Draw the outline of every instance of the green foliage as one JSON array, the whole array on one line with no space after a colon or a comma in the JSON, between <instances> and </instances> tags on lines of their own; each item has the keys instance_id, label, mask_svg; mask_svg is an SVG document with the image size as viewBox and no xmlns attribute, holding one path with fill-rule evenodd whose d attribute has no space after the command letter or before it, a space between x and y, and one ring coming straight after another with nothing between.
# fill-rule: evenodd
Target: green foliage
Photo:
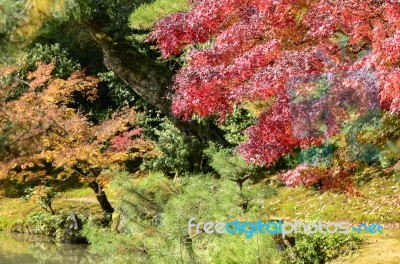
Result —
<instances>
[{"instance_id":1,"label":"green foliage","mask_svg":"<svg viewBox=\"0 0 400 264\"><path fill-rule=\"evenodd\" d=\"M294 252L296 256L296 260L290 263L303 264L317 264L324 263L335 258L348 254L353 251L359 248L363 240L360 236L352 233L346 235L342 234L322 234L320 233L310 234L299 233L295 235L295 239L296 243L294 248Z\"/></svg>"},{"instance_id":2,"label":"green foliage","mask_svg":"<svg viewBox=\"0 0 400 264\"><path fill-rule=\"evenodd\" d=\"M105 71L106 69L103 63L103 54L101 49L84 26L74 19L60 18L53 18L45 21L43 25L38 32L35 38L29 46L29 47L33 47L38 44L43 45L51 45L56 43L63 49L68 51L68 58L79 63L85 70L88 74L95 75L99 72Z\"/></svg>"},{"instance_id":3,"label":"green foliage","mask_svg":"<svg viewBox=\"0 0 400 264\"><path fill-rule=\"evenodd\" d=\"M143 112L139 115L138 126L142 127L144 129L144 133L146 137L147 138L154 141L158 141L159 135L158 137L160 126L160 125L166 121L165 117L161 114L159 110L155 109L156 108L149 107Z\"/></svg>"},{"instance_id":4,"label":"green foliage","mask_svg":"<svg viewBox=\"0 0 400 264\"><path fill-rule=\"evenodd\" d=\"M145 3L136 8L134 12L130 15L129 22L130 26L135 29L152 29L153 26L158 20L176 12L188 10L190 7L187 0L179 0L175 1L163 0L156 0L151 3Z\"/></svg>"},{"instance_id":5,"label":"green foliage","mask_svg":"<svg viewBox=\"0 0 400 264\"><path fill-rule=\"evenodd\" d=\"M80 65L76 62L71 60L67 51L58 44L50 45L35 44L35 46L31 48L27 52L20 56L18 63L19 72L21 77L23 77L29 72L35 71L37 67L36 63L40 61L48 64L54 61L55 65L54 76L60 78L65 78L70 76L70 74L79 69L80 69Z\"/></svg>"},{"instance_id":6,"label":"green foliage","mask_svg":"<svg viewBox=\"0 0 400 264\"><path fill-rule=\"evenodd\" d=\"M152 0L80 0L82 12L80 16L86 19L91 19L100 23L97 25L102 27L104 32L108 35L114 39L122 39L131 33L131 30L128 25L128 19L130 15L140 4L149 2Z\"/></svg>"},{"instance_id":7,"label":"green foliage","mask_svg":"<svg viewBox=\"0 0 400 264\"><path fill-rule=\"evenodd\" d=\"M219 238L217 238L209 244L210 255L206 263L243 263L247 264L260 263L282 263L282 256L276 251L276 247L274 242L269 235L258 235L253 236L250 241L242 236L230 235L224 235Z\"/></svg>"},{"instance_id":8,"label":"green foliage","mask_svg":"<svg viewBox=\"0 0 400 264\"><path fill-rule=\"evenodd\" d=\"M52 203L54 199L58 194L52 187L40 186L35 186L35 187L31 189L30 188L27 196L38 205L45 210L53 214L55 214L55 213L52 207Z\"/></svg>"},{"instance_id":9,"label":"green foliage","mask_svg":"<svg viewBox=\"0 0 400 264\"><path fill-rule=\"evenodd\" d=\"M151 173L143 178L132 178L129 174L117 172L112 184L114 190L117 194L115 204L116 214L113 220L113 229L119 232L119 234L97 226L91 223L85 226L84 233L92 244L91 249L110 263L124 263L128 261L138 263L174 263L178 262L191 263L254 263L258 261L264 262L268 260L275 264L280 258L279 254L275 249L274 242L270 236L255 235L251 240L239 235L200 234L191 238L188 235L188 220L192 217L196 217L196 222L205 221L228 221L236 219L256 219L261 216L254 212L243 212L241 191L235 182L226 178L218 179L210 175L199 174L188 177L171 179L160 173Z\"/></svg>"},{"instance_id":10,"label":"green foliage","mask_svg":"<svg viewBox=\"0 0 400 264\"><path fill-rule=\"evenodd\" d=\"M7 0L3 0L0 5L0 65L12 63L18 49L15 43L10 42L10 38L13 30L16 26L18 22L21 17L20 13L18 12L23 6L23 1Z\"/></svg>"},{"instance_id":11,"label":"green foliage","mask_svg":"<svg viewBox=\"0 0 400 264\"><path fill-rule=\"evenodd\" d=\"M61 225L62 221L62 219L58 214L57 216L46 213L33 213L29 215L27 220L27 224L31 230L32 233L36 234L40 234L50 236L55 236L58 229Z\"/></svg>"},{"instance_id":12,"label":"green foliage","mask_svg":"<svg viewBox=\"0 0 400 264\"><path fill-rule=\"evenodd\" d=\"M7 197L18 198L24 195L24 192L26 188L26 186L17 179L1 179L0 182L0 195L3 196ZM0 145L0 149L4 148L4 145ZM0 154L0 158L4 158L1 155L1 151ZM0 144L4 144L4 143L4 142L0 142ZM7 142L6 141L5 144L7 144Z\"/></svg>"},{"instance_id":13,"label":"green foliage","mask_svg":"<svg viewBox=\"0 0 400 264\"><path fill-rule=\"evenodd\" d=\"M393 166L398 160L398 156L400 152L399 144L400 136L400 117L396 114L384 113L380 121L379 126L374 129L365 130L360 133L359 137L361 142L366 142L374 145L381 150L379 157L379 161L382 168L387 168Z\"/></svg>"},{"instance_id":14,"label":"green foliage","mask_svg":"<svg viewBox=\"0 0 400 264\"><path fill-rule=\"evenodd\" d=\"M64 6L65 1L41 0L42 1L34 0L29 1L23 0L2 0L0 4L0 64L14 64L19 52L30 42L41 25L46 18L53 15L58 15Z\"/></svg>"},{"instance_id":15,"label":"green foliage","mask_svg":"<svg viewBox=\"0 0 400 264\"><path fill-rule=\"evenodd\" d=\"M209 148L203 152L210 158L210 166L220 175L223 180L229 180L236 183L237 186L240 190L240 205L245 212L250 211L255 212L261 209L265 198L274 194L276 194L275 190L269 186L264 184L253 184L254 180L259 179L263 177L263 168L246 162L238 153L236 153L229 149L219 148L212 143Z\"/></svg>"},{"instance_id":16,"label":"green foliage","mask_svg":"<svg viewBox=\"0 0 400 264\"><path fill-rule=\"evenodd\" d=\"M209 148L203 152L210 158L210 166L220 175L225 178L230 179L236 180L237 179L245 176L252 173L256 170L257 166L248 163L238 154L229 149L218 148L215 144L211 144Z\"/></svg>"},{"instance_id":17,"label":"green foliage","mask_svg":"<svg viewBox=\"0 0 400 264\"><path fill-rule=\"evenodd\" d=\"M4 36L8 34L10 29L11 29L16 26L15 25L17 21L15 21L14 16L17 10L22 8L23 6L23 1L8 0L4 0L1 2L0 9L0 18L1 16L0 25L0 33L3 37Z\"/></svg>"},{"instance_id":18,"label":"green foliage","mask_svg":"<svg viewBox=\"0 0 400 264\"><path fill-rule=\"evenodd\" d=\"M115 208L119 210L124 214L133 218L132 219L133 223L126 225L127 228L133 230L139 227L135 221L141 221L144 225L146 221L157 223L158 214L165 205L177 187L177 184L175 184L162 173L152 173L147 176L148 177L135 179L133 180L130 174L123 172L119 172L117 177L113 180L112 185L116 192L123 195L123 198L115 200ZM131 221L127 219L129 223Z\"/></svg>"},{"instance_id":19,"label":"green foliage","mask_svg":"<svg viewBox=\"0 0 400 264\"><path fill-rule=\"evenodd\" d=\"M103 72L97 73L101 81L101 86L103 85L107 86L105 90L109 92L105 95L106 99L111 101L110 106L112 109L112 111L119 110L125 107L136 107L134 108L141 112L146 112L146 118L151 118L155 111L152 107L136 94L134 90L117 77L115 73L111 71L107 72Z\"/></svg>"},{"instance_id":20,"label":"green foliage","mask_svg":"<svg viewBox=\"0 0 400 264\"><path fill-rule=\"evenodd\" d=\"M368 162L375 161L379 161L380 151L379 147L371 143L370 140L360 140L363 134L367 139L369 134L373 134L381 128L382 124L382 116L380 112L370 112L366 114L347 123L344 128L343 132L346 138L346 150L347 160L367 161Z\"/></svg>"},{"instance_id":21,"label":"green foliage","mask_svg":"<svg viewBox=\"0 0 400 264\"><path fill-rule=\"evenodd\" d=\"M29 214L25 223L24 224L29 230L30 233L43 235L55 237L58 242L78 242L76 241L66 241L65 238L72 238L72 236L69 224L70 219L71 215L66 213L59 214L55 215L39 212ZM77 219L76 220L82 223L84 223L88 221L87 217L77 214L79 215L75 215ZM80 236L80 229L72 231L76 232L75 236Z\"/></svg>"},{"instance_id":22,"label":"green foliage","mask_svg":"<svg viewBox=\"0 0 400 264\"><path fill-rule=\"evenodd\" d=\"M129 262L144 263L152 258L142 252L149 250L148 245L143 245L153 237L161 241L163 240L158 233L154 233L154 229L160 214L162 206L166 203L172 192L171 180L167 178L161 173L154 173L145 178L133 179L128 173L122 172L115 172L116 176L112 183L112 188L118 195L115 202L115 206L116 211L113 218L113 227L119 234L95 225L92 220L85 226L83 232L90 242L94 242L91 247L91 249L105 259L107 263L125 263Z\"/></svg>"},{"instance_id":23,"label":"green foliage","mask_svg":"<svg viewBox=\"0 0 400 264\"><path fill-rule=\"evenodd\" d=\"M112 264L114 263L118 264L119 263L123 264L126 263L145 263L146 258L141 255L140 252L137 252L137 247L131 235L122 233L111 232L104 228L100 228L92 222L90 221L84 226L82 234L91 242L90 246L90 250L98 255L103 261L102 263Z\"/></svg>"},{"instance_id":24,"label":"green foliage","mask_svg":"<svg viewBox=\"0 0 400 264\"><path fill-rule=\"evenodd\" d=\"M108 94L110 99L116 106L120 108L128 106L132 106L132 105L135 101L136 94L133 92L132 88L121 82L117 77L114 72L108 71L110 72L103 72L98 74L99 77L101 81L106 83L110 92Z\"/></svg>"},{"instance_id":25,"label":"green foliage","mask_svg":"<svg viewBox=\"0 0 400 264\"><path fill-rule=\"evenodd\" d=\"M242 108L236 107L231 115L228 116L224 123L220 125L221 129L225 132L225 137L228 142L236 145L242 143L246 140L246 136L243 132L248 127L255 124L256 120L246 109Z\"/></svg>"},{"instance_id":26,"label":"green foliage","mask_svg":"<svg viewBox=\"0 0 400 264\"><path fill-rule=\"evenodd\" d=\"M176 127L168 120L164 118L164 122L160 124L160 128L153 133L158 137L156 145L157 149L162 153L160 156L146 162L141 166L145 169L150 169L156 171L162 171L166 173L172 173L181 174L186 172L195 170L200 167L201 157L192 157L192 148L199 148L199 143L197 139L184 137Z\"/></svg>"}]
</instances>

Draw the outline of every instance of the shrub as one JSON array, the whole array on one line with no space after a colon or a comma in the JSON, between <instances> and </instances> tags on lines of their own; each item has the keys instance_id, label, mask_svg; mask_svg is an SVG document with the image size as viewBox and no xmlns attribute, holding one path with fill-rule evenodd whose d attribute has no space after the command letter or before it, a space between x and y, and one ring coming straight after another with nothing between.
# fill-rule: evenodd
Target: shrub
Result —
<instances>
[{"instance_id":1,"label":"shrub","mask_svg":"<svg viewBox=\"0 0 400 264\"><path fill-rule=\"evenodd\" d=\"M60 227L62 222L62 218L58 215L57 216L48 214L49 213L41 213L37 212L39 213L33 213L28 216L27 223L32 233L50 236L55 236L58 229Z\"/></svg>"},{"instance_id":2,"label":"shrub","mask_svg":"<svg viewBox=\"0 0 400 264\"><path fill-rule=\"evenodd\" d=\"M197 139L184 137L176 127L171 122L165 119L160 125L160 129L156 130L155 133L158 137L156 145L157 149L161 152L160 156L147 161L143 164L142 168L157 171L161 171L168 174L171 173L179 175L191 171L196 171L201 165L201 157L192 157L193 151L191 150L200 148L200 144Z\"/></svg>"},{"instance_id":3,"label":"shrub","mask_svg":"<svg viewBox=\"0 0 400 264\"><path fill-rule=\"evenodd\" d=\"M42 208L48 212L49 212L54 215L56 213L55 212L52 207L52 202L57 195L58 193L54 191L55 190L51 187L41 186L36 186L32 189L27 189L27 193L26 198L29 198Z\"/></svg>"},{"instance_id":4,"label":"shrub","mask_svg":"<svg viewBox=\"0 0 400 264\"><path fill-rule=\"evenodd\" d=\"M261 215L254 211L243 212L241 207L242 199L242 192L234 181L227 178L218 179L208 174L188 175L189 177L171 179L160 173L151 173L143 178L134 178L126 173L116 173L117 177L113 181L113 190L119 194L116 198L113 225L113 230L108 230L90 223L85 226L84 233L91 243L93 251L111 263L125 263L129 262L144 263L245 263L267 262L277 263L281 258L275 247L271 236L265 235L255 235L249 240L243 235L235 235L203 234L188 236L188 220L192 217L196 217L196 222L203 221L227 221L231 219L260 219Z\"/></svg>"},{"instance_id":5,"label":"shrub","mask_svg":"<svg viewBox=\"0 0 400 264\"><path fill-rule=\"evenodd\" d=\"M34 72L37 67L36 63L40 61L46 64L54 63L55 67L53 75L58 78L66 78L70 76L73 72L80 69L80 65L76 62L70 59L69 58L69 53L58 44L48 45L43 45L37 43L25 53L21 55L18 61L18 66L21 77L23 77L29 72Z\"/></svg>"},{"instance_id":6,"label":"shrub","mask_svg":"<svg viewBox=\"0 0 400 264\"><path fill-rule=\"evenodd\" d=\"M249 111L243 108L235 107L234 111L229 115L227 117L223 124L221 124L221 128L225 133L225 137L228 142L235 145L243 143L246 140L245 129L255 124L256 120Z\"/></svg>"},{"instance_id":7,"label":"shrub","mask_svg":"<svg viewBox=\"0 0 400 264\"><path fill-rule=\"evenodd\" d=\"M297 260L288 260L289 263L304 264L315 264L324 263L340 256L348 254L360 247L362 240L360 236L351 233L346 235L342 234L322 234L320 233L310 234L299 233L295 235L295 239L296 243L294 247L294 252Z\"/></svg>"}]
</instances>

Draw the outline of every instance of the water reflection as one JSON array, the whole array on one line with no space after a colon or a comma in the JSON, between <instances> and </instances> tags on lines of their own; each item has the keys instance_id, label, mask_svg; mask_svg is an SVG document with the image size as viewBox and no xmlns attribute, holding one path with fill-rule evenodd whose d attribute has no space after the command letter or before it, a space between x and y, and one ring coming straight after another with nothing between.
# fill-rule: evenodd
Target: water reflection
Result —
<instances>
[{"instance_id":1,"label":"water reflection","mask_svg":"<svg viewBox=\"0 0 400 264\"><path fill-rule=\"evenodd\" d=\"M100 260L88 252L87 245L57 245L52 238L31 235L0 232L0 263L15 264L37 264L35 263L48 264L69 263L74 264L99 263Z\"/></svg>"}]
</instances>

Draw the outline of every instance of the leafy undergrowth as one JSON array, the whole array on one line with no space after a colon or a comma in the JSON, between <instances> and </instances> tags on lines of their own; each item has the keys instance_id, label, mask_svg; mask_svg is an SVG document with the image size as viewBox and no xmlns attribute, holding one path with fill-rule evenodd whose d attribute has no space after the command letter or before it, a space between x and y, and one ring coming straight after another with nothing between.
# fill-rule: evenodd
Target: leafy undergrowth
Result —
<instances>
[{"instance_id":1,"label":"leafy undergrowth","mask_svg":"<svg viewBox=\"0 0 400 264\"><path fill-rule=\"evenodd\" d=\"M73 212L78 214L87 215L102 215L101 209L91 189L89 188L82 188L70 190L59 195L55 198L52 204L56 214ZM19 198L6 198L4 197L0 199L0 230L10 230L16 225L25 223L30 215L37 213L45 213L45 211L32 201L26 200Z\"/></svg>"}]
</instances>

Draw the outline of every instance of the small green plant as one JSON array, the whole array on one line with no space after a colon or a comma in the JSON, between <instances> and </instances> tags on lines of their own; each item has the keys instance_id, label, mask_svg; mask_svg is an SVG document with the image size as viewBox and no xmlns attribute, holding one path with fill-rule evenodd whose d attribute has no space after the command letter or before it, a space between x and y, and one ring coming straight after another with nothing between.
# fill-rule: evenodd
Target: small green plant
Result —
<instances>
[{"instance_id":1,"label":"small green plant","mask_svg":"<svg viewBox=\"0 0 400 264\"><path fill-rule=\"evenodd\" d=\"M292 248L296 259L291 259L288 255L286 259L286 263L307 264L317 264L324 263L340 256L347 255L356 250L360 247L363 240L360 236L352 233L348 234L323 234L319 233L311 234L298 233L294 236L295 240L295 246Z\"/></svg>"},{"instance_id":2,"label":"small green plant","mask_svg":"<svg viewBox=\"0 0 400 264\"><path fill-rule=\"evenodd\" d=\"M58 193L54 191L55 190L51 187L41 186L36 186L32 189L28 189L26 190L27 194L24 198L28 198L33 201L47 212L49 212L53 215L55 215L55 212L52 207L52 203L54 199L57 195Z\"/></svg>"},{"instance_id":3,"label":"small green plant","mask_svg":"<svg viewBox=\"0 0 400 264\"><path fill-rule=\"evenodd\" d=\"M131 106L138 100L137 96L134 92L131 87L130 87L124 83L118 78L114 72L108 71L110 72L102 72L98 74L99 77L102 82L107 85L109 91L108 95L113 104L118 108L122 108L124 107Z\"/></svg>"},{"instance_id":4,"label":"small green plant","mask_svg":"<svg viewBox=\"0 0 400 264\"><path fill-rule=\"evenodd\" d=\"M29 215L27 220L27 224L31 232L35 234L47 235L48 236L55 236L56 232L60 225L61 218L59 216L51 215L47 214L49 213L36 212L38 213L33 213Z\"/></svg>"},{"instance_id":5,"label":"small green plant","mask_svg":"<svg viewBox=\"0 0 400 264\"><path fill-rule=\"evenodd\" d=\"M235 219L255 220L262 217L256 210L242 211L243 199L243 193L248 192L246 183L241 191L236 183L227 177L217 178L210 174L193 174L182 177L171 178L162 173L151 173L144 177L134 177L124 172L116 172L111 185L114 191L119 194L115 200L115 207L116 211L113 216L113 222L111 230L94 224L90 221L84 228L84 234L92 244L91 249L96 253L113 263L259 263L277 263L282 258L276 250L271 236L263 235L256 235L250 240L240 235L233 235L207 234L203 231L198 234L188 233L188 220L193 217L198 221L229 221ZM267 195L259 190L259 195Z\"/></svg>"}]
</instances>

